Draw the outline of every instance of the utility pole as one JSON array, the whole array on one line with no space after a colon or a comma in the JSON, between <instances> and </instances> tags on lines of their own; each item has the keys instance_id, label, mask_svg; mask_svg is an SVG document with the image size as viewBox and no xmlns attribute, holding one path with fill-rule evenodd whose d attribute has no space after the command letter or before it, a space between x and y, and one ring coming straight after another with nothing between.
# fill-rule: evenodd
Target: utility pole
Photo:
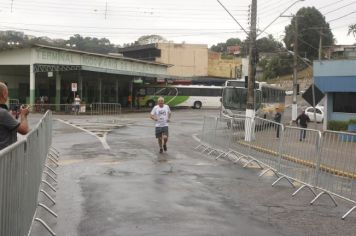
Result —
<instances>
[{"instance_id":1,"label":"utility pole","mask_svg":"<svg viewBox=\"0 0 356 236\"><path fill-rule=\"evenodd\" d=\"M257 54L256 51L256 29L257 7L257 0L252 0L251 11L251 24L249 38L249 55L248 78L248 87L247 94L246 115L247 119L246 120L246 129L245 140L250 142L253 138L253 130L254 132L253 123L253 119L255 115L254 94L256 59Z\"/></svg>"},{"instance_id":2,"label":"utility pole","mask_svg":"<svg viewBox=\"0 0 356 236\"><path fill-rule=\"evenodd\" d=\"M292 113L292 121L296 121L297 117L297 75L298 57L298 16L296 16L294 17L295 21L294 37L294 42L293 47L294 51L293 58L293 94Z\"/></svg>"},{"instance_id":3,"label":"utility pole","mask_svg":"<svg viewBox=\"0 0 356 236\"><path fill-rule=\"evenodd\" d=\"M319 45L318 58L319 62L321 60L322 52L322 36L323 32L322 34L322 28L320 28L320 32Z\"/></svg>"}]
</instances>

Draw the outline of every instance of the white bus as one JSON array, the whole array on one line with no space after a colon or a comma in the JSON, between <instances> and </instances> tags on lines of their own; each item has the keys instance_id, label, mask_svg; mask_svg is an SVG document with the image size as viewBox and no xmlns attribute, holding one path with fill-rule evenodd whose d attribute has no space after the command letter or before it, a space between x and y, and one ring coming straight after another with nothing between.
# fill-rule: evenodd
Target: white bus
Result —
<instances>
[{"instance_id":1,"label":"white bus","mask_svg":"<svg viewBox=\"0 0 356 236\"><path fill-rule=\"evenodd\" d=\"M138 98L140 106L152 107L157 103L157 98L162 96L165 100L165 103L171 107L192 107L196 109L199 109L203 107L210 108L219 108L221 105L222 86L216 86L194 85L169 85L165 86L159 85L149 85L145 86L138 87L139 98Z\"/></svg>"},{"instance_id":2,"label":"white bus","mask_svg":"<svg viewBox=\"0 0 356 236\"><path fill-rule=\"evenodd\" d=\"M255 105L256 115L257 116L270 119L273 119L274 113L277 107L283 112L285 108L285 90L279 87L273 85L269 85L264 82L255 82L255 97L254 101ZM246 109L247 97L247 88L245 88L245 80L230 80L225 83L222 95L222 113L229 116L233 116L235 114L244 114Z\"/></svg>"}]
</instances>

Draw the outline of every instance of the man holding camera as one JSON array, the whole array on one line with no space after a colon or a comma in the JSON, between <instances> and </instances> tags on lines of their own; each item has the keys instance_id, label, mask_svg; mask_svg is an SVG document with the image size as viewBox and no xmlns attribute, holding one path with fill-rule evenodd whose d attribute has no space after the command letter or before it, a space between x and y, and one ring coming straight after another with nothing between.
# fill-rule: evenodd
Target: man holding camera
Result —
<instances>
[{"instance_id":1,"label":"man holding camera","mask_svg":"<svg viewBox=\"0 0 356 236\"><path fill-rule=\"evenodd\" d=\"M22 106L18 112L19 112L20 121L17 120L8 110L6 103L8 99L8 88L4 83L0 82L0 150L1 150L8 146L17 141L17 133L24 135L28 133L29 129L27 117L29 113L28 109Z\"/></svg>"}]
</instances>

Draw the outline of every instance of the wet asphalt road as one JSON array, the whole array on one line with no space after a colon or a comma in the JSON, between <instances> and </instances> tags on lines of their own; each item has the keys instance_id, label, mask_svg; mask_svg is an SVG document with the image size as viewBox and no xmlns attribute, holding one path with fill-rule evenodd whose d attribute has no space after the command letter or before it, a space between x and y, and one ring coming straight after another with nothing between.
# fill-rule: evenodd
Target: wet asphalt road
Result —
<instances>
[{"instance_id":1,"label":"wet asphalt road","mask_svg":"<svg viewBox=\"0 0 356 236\"><path fill-rule=\"evenodd\" d=\"M293 235L352 235L356 230L356 214L352 214L344 222L340 218L350 205L343 204L335 209L327 198L322 198L320 202L314 206L309 206L308 202L313 198L309 191L292 198L293 189L283 183L275 187L270 187L275 177L267 176L262 179L258 178L259 170L254 168L245 169L226 160L215 160L192 150L199 143L191 136L200 132L204 114L218 114L215 110L177 110L173 112L167 153L159 154L157 142L154 137L154 125L146 113L125 115L121 121L127 125L113 130L106 136L110 149L106 150L96 137L58 121L54 122L53 146L61 152L56 200L57 222L51 222L58 235L69 236L162 235L240 235L244 236ZM65 117L66 120L84 123L93 118Z\"/></svg>"}]
</instances>

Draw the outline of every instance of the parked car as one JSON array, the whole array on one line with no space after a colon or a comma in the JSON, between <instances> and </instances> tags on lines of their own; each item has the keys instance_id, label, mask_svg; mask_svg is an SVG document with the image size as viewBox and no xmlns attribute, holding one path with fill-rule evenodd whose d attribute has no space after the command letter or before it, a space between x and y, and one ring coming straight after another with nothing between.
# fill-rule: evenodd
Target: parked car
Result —
<instances>
[{"instance_id":1,"label":"parked car","mask_svg":"<svg viewBox=\"0 0 356 236\"><path fill-rule=\"evenodd\" d=\"M285 92L287 96L294 94L293 93L293 91L289 91L291 90Z\"/></svg>"},{"instance_id":2,"label":"parked car","mask_svg":"<svg viewBox=\"0 0 356 236\"><path fill-rule=\"evenodd\" d=\"M315 107L316 115L316 120L317 122L321 122L322 123L324 119L324 108L321 106L317 106ZM309 117L311 121L314 121L314 108L312 107L307 107L305 110L305 112Z\"/></svg>"}]
</instances>

